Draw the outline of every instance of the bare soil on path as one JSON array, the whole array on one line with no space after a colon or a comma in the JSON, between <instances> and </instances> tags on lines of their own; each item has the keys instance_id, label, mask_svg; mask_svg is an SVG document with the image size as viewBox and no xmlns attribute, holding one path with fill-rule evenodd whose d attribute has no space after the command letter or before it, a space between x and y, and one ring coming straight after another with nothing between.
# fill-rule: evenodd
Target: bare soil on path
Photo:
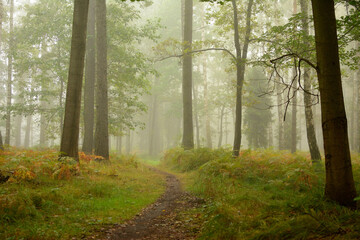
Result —
<instances>
[{"instance_id":1,"label":"bare soil on path","mask_svg":"<svg viewBox=\"0 0 360 240\"><path fill-rule=\"evenodd\" d=\"M183 240L187 240L196 239L201 227L199 223L200 221L197 214L191 216L190 210L201 206L205 202L201 199L197 198L186 192L182 191L180 180L175 175L153 168L153 170L166 177L166 191L155 203L146 208L133 219L123 224L115 225L107 228L103 228L101 232L97 232L88 239L100 239L123 240L147 240L151 239L158 240L172 239Z\"/></svg>"}]
</instances>

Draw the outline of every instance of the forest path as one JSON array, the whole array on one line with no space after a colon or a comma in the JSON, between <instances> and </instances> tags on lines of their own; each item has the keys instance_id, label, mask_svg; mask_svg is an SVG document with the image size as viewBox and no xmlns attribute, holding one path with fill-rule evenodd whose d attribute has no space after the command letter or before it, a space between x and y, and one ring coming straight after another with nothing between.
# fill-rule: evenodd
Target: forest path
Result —
<instances>
[{"instance_id":1,"label":"forest path","mask_svg":"<svg viewBox=\"0 0 360 240\"><path fill-rule=\"evenodd\" d=\"M184 192L181 187L181 183L175 175L165 172L155 168L150 168L154 171L166 177L166 189L164 194L153 204L146 208L133 219L125 223L112 228L112 229L105 231L105 236L100 237L103 239L120 240L144 239L143 240L153 239L158 240L172 239L185 240L196 239L196 236L200 229L197 216L186 216L192 213L187 213L186 211L200 206L203 204L203 200L197 198L188 193Z\"/></svg>"}]
</instances>

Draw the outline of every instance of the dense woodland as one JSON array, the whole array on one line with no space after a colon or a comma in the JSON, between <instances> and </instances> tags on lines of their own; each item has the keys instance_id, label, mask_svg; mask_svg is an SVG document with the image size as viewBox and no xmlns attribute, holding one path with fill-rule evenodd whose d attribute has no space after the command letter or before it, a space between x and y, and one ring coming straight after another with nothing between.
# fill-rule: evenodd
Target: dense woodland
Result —
<instances>
[{"instance_id":1,"label":"dense woodland","mask_svg":"<svg viewBox=\"0 0 360 240\"><path fill-rule=\"evenodd\" d=\"M118 225L132 218L143 208L156 201L165 192L165 200L170 179L180 179L183 184L175 194L181 200L186 189L185 205L174 219L167 215L169 226L159 231L152 239L360 239L360 214L357 209L360 168L360 2L356 0L135 0L0 0L0 239L39 239L102 238L97 233L115 234L122 231L137 239L144 239L127 229L120 229ZM170 222L183 223L176 232L167 232L176 226Z\"/></svg>"}]
</instances>

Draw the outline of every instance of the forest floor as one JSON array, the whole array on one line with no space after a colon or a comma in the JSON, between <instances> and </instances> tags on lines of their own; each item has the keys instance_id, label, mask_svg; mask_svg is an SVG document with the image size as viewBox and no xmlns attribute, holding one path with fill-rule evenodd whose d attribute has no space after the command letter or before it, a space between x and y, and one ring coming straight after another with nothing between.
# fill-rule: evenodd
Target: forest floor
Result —
<instances>
[{"instance_id":1,"label":"forest floor","mask_svg":"<svg viewBox=\"0 0 360 240\"><path fill-rule=\"evenodd\" d=\"M202 219L195 209L200 208L204 201L182 190L181 182L176 176L170 173L159 170L155 168L151 167L152 170L166 178L166 189L164 194L155 202L137 214L135 218L123 224L117 224L103 228L90 236L86 239L109 239L116 240L149 239L179 239L186 240L195 239L200 231Z\"/></svg>"}]
</instances>

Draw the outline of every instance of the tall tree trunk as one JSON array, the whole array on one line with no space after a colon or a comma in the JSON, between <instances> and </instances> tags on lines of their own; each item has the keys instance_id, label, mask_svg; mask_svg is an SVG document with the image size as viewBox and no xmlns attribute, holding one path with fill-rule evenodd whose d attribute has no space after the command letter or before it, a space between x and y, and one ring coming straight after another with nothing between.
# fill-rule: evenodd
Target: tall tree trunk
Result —
<instances>
[{"instance_id":1,"label":"tall tree trunk","mask_svg":"<svg viewBox=\"0 0 360 240\"><path fill-rule=\"evenodd\" d=\"M157 99L157 95L153 95L152 114L150 121L150 126L151 126L149 130L149 155L152 156L154 155L156 146L156 141L158 140L156 137L156 127L158 119L157 118L157 104L158 106Z\"/></svg>"},{"instance_id":2,"label":"tall tree trunk","mask_svg":"<svg viewBox=\"0 0 360 240\"><path fill-rule=\"evenodd\" d=\"M200 129L199 124L198 107L198 100L197 87L194 83L193 85L193 92L194 100L193 98L194 104L194 113L195 127L196 133L195 131L196 137L196 142L198 149L201 145L200 140Z\"/></svg>"},{"instance_id":3,"label":"tall tree trunk","mask_svg":"<svg viewBox=\"0 0 360 240\"><path fill-rule=\"evenodd\" d=\"M118 155L121 155L122 153L122 136L117 136L117 151Z\"/></svg>"},{"instance_id":4,"label":"tall tree trunk","mask_svg":"<svg viewBox=\"0 0 360 240\"><path fill-rule=\"evenodd\" d=\"M357 122L356 135L355 144L357 152L360 153L360 132L359 134L360 126L360 90L360 67L356 72L356 79L357 85L356 83L357 97L357 117ZM360 45L359 41L358 43L358 47ZM351 130L354 131L355 129Z\"/></svg>"},{"instance_id":5,"label":"tall tree trunk","mask_svg":"<svg viewBox=\"0 0 360 240\"><path fill-rule=\"evenodd\" d=\"M276 85L277 96L278 122L278 146L279 150L284 150L284 119L283 98L283 93L282 91L280 81L282 81L278 78L279 79L279 83L275 83Z\"/></svg>"},{"instance_id":6,"label":"tall tree trunk","mask_svg":"<svg viewBox=\"0 0 360 240\"><path fill-rule=\"evenodd\" d=\"M310 93L311 91L311 80L309 72L310 70L307 66L304 69L304 90L305 90L304 94L305 116L306 126L307 140L310 153L312 162L315 163L320 161L321 157L316 138L313 115L312 104L312 97ZM300 0L301 10L303 14L302 23L302 28L307 37L309 35L308 12L308 0ZM306 41L304 44L308 44Z\"/></svg>"},{"instance_id":7,"label":"tall tree trunk","mask_svg":"<svg viewBox=\"0 0 360 240\"><path fill-rule=\"evenodd\" d=\"M130 154L131 150L131 130L129 129L127 130L126 141L126 154Z\"/></svg>"},{"instance_id":8,"label":"tall tree trunk","mask_svg":"<svg viewBox=\"0 0 360 240\"><path fill-rule=\"evenodd\" d=\"M83 152L88 154L92 153L94 136L94 119L95 95L96 63L96 55L95 50L96 46L95 37L95 18L96 12L95 8L96 0L90 0L89 3L88 24L87 29L87 38L86 57L85 74L84 97L84 110L83 114L84 118L84 139L82 148Z\"/></svg>"},{"instance_id":9,"label":"tall tree trunk","mask_svg":"<svg viewBox=\"0 0 360 240\"><path fill-rule=\"evenodd\" d=\"M240 151L242 132L242 92L245 74L246 63L249 43L250 43L251 23L252 8L254 0L249 0L248 3L246 15L246 30L242 53L241 50L239 36L238 21L239 21L238 17L238 13L237 9L236 0L232 0L233 9L234 33L234 40L237 60L236 65L237 72L236 75L237 82L236 89L236 104L235 131L233 151L233 156L238 156Z\"/></svg>"},{"instance_id":10,"label":"tall tree trunk","mask_svg":"<svg viewBox=\"0 0 360 240\"><path fill-rule=\"evenodd\" d=\"M297 85L297 80L298 79L294 80L293 92L292 107L292 119L291 138L291 153L295 153L296 152L297 142ZM293 0L293 14L297 14L297 0ZM293 69L293 78L296 78L296 73L297 71L295 66Z\"/></svg>"},{"instance_id":11,"label":"tall tree trunk","mask_svg":"<svg viewBox=\"0 0 360 240\"><path fill-rule=\"evenodd\" d=\"M15 119L16 124L14 125L16 125L15 134L15 146L17 147L21 147L21 139L22 117L23 116L20 115L16 116L16 121Z\"/></svg>"},{"instance_id":12,"label":"tall tree trunk","mask_svg":"<svg viewBox=\"0 0 360 240\"><path fill-rule=\"evenodd\" d=\"M7 99L6 106L7 104L6 117L6 128L5 143L6 145L10 145L11 120L11 116L12 96L12 82L13 72L12 74L13 68L13 39L14 41L13 34L13 25L14 17L13 19L14 11L14 0L10 0L10 20L9 18L10 24L9 42L8 59L8 69L7 90Z\"/></svg>"},{"instance_id":13,"label":"tall tree trunk","mask_svg":"<svg viewBox=\"0 0 360 240\"><path fill-rule=\"evenodd\" d=\"M352 103L351 115L350 130L349 129L350 137L350 147L353 151L357 151L357 143L356 145L357 138L356 140L357 134L358 124L357 120L358 114L358 108L357 104L358 98L358 88L357 73L354 73L353 76L353 84Z\"/></svg>"},{"instance_id":14,"label":"tall tree trunk","mask_svg":"<svg viewBox=\"0 0 360 240\"><path fill-rule=\"evenodd\" d=\"M107 36L106 13L106 0L96 0L96 28L97 32L96 36L97 50L97 78L96 101L96 116L95 141L94 145L95 149L95 154L103 157L107 160L109 160L109 145L108 122L108 98L107 75Z\"/></svg>"},{"instance_id":15,"label":"tall tree trunk","mask_svg":"<svg viewBox=\"0 0 360 240\"><path fill-rule=\"evenodd\" d=\"M59 101L59 105L60 109L59 113L60 125L60 132L64 131L63 130L63 120L64 116L63 103L64 83L64 79L60 76L59 75L60 84ZM58 68L61 69L62 67L60 63L61 50L59 45L58 52Z\"/></svg>"},{"instance_id":16,"label":"tall tree trunk","mask_svg":"<svg viewBox=\"0 0 360 240\"><path fill-rule=\"evenodd\" d=\"M39 143L40 147L46 147L47 145L47 138L46 134L47 128L46 119L45 115L46 103L44 99L42 99L40 104L41 106L42 112L40 118L40 136ZM43 98L43 96L40 97ZM44 92L44 89L43 90Z\"/></svg>"},{"instance_id":17,"label":"tall tree trunk","mask_svg":"<svg viewBox=\"0 0 360 240\"><path fill-rule=\"evenodd\" d=\"M1 130L0 132L0 150L4 150L3 142L2 137Z\"/></svg>"},{"instance_id":18,"label":"tall tree trunk","mask_svg":"<svg viewBox=\"0 0 360 240\"><path fill-rule=\"evenodd\" d=\"M206 141L206 145L208 148L212 148L211 124L210 117L209 109L208 88L207 64L207 59L206 55L203 55L202 60L202 71L204 86L204 101L205 121L205 129ZM205 11L206 7L204 6L201 10L201 15L203 19L202 22L201 27L205 29ZM202 31L201 37L202 41L206 41L206 36L205 38L206 31Z\"/></svg>"},{"instance_id":19,"label":"tall tree trunk","mask_svg":"<svg viewBox=\"0 0 360 240\"><path fill-rule=\"evenodd\" d=\"M2 32L3 28L3 19L4 13L3 0L0 0L0 49L1 49L3 38Z\"/></svg>"},{"instance_id":20,"label":"tall tree trunk","mask_svg":"<svg viewBox=\"0 0 360 240\"><path fill-rule=\"evenodd\" d=\"M30 146L30 133L31 129L32 117L30 114L28 117L27 115L27 120L25 133L24 142L24 146L25 148L29 148Z\"/></svg>"},{"instance_id":21,"label":"tall tree trunk","mask_svg":"<svg viewBox=\"0 0 360 240\"><path fill-rule=\"evenodd\" d=\"M212 143L211 126L209 104L208 93L208 89L207 70L207 61L206 57L204 57L203 64L203 69L204 87L204 95L205 107L204 105L205 111L205 122L206 140L207 146L208 148L212 148Z\"/></svg>"},{"instance_id":22,"label":"tall tree trunk","mask_svg":"<svg viewBox=\"0 0 360 240\"><path fill-rule=\"evenodd\" d=\"M298 83L297 85L297 80L298 79L294 80L294 84L292 85L293 89L292 109L292 113L291 132L291 153L295 153L297 148L297 91ZM297 78L296 75L296 70L294 66L293 71L293 78Z\"/></svg>"},{"instance_id":23,"label":"tall tree trunk","mask_svg":"<svg viewBox=\"0 0 360 240\"><path fill-rule=\"evenodd\" d=\"M191 51L192 45L192 32L193 10L193 0L185 0L185 7L184 30L184 46L183 50L184 54L183 61L183 79L182 83L183 101L183 135L182 146L186 149L194 149L193 119L192 104L192 55L187 53L187 52Z\"/></svg>"},{"instance_id":24,"label":"tall tree trunk","mask_svg":"<svg viewBox=\"0 0 360 240\"><path fill-rule=\"evenodd\" d=\"M89 0L75 0L74 5L72 35L70 59L67 90L65 108L64 124L61 142L60 151L62 156L67 156L72 157L78 160L78 151L79 129L82 84L84 69L84 63L86 44L86 39L87 23Z\"/></svg>"},{"instance_id":25,"label":"tall tree trunk","mask_svg":"<svg viewBox=\"0 0 360 240\"><path fill-rule=\"evenodd\" d=\"M325 154L326 175L325 196L337 202L342 205L355 208L357 203L353 200L356 196L356 191L354 183L348 138L347 121L343 96L339 58L335 12L333 0L324 1L312 0L313 13L314 19L317 60L318 65L317 70L321 100L322 123Z\"/></svg>"},{"instance_id":26,"label":"tall tree trunk","mask_svg":"<svg viewBox=\"0 0 360 240\"><path fill-rule=\"evenodd\" d=\"M223 132L223 122L225 107L223 106L221 107L220 118L219 134L218 148L220 148L222 146Z\"/></svg>"}]
</instances>

